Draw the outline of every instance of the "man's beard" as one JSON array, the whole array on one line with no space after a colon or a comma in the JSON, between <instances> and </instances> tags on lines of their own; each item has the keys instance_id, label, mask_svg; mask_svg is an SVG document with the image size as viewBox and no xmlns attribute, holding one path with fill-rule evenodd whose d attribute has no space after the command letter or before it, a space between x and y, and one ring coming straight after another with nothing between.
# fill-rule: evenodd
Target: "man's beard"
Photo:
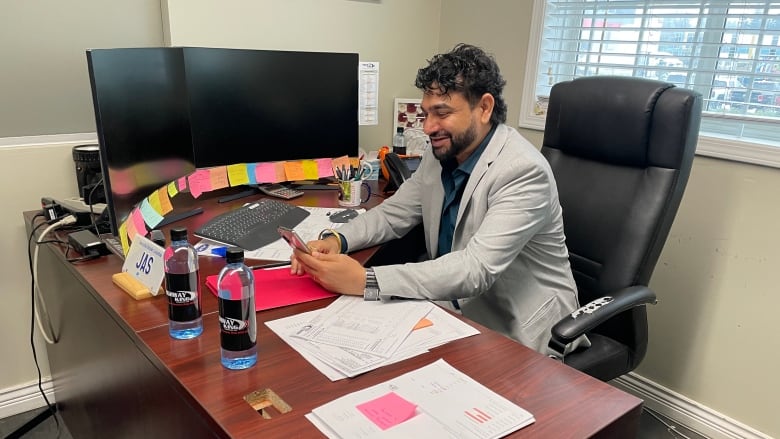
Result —
<instances>
[{"instance_id":1,"label":"man's beard","mask_svg":"<svg viewBox=\"0 0 780 439\"><path fill-rule=\"evenodd\" d=\"M434 156L440 161L445 161L454 158L463 151L475 141L477 134L477 130L476 123L472 122L466 131L458 135L450 135L450 140L451 144L449 148L445 150L441 149L432 149Z\"/></svg>"}]
</instances>

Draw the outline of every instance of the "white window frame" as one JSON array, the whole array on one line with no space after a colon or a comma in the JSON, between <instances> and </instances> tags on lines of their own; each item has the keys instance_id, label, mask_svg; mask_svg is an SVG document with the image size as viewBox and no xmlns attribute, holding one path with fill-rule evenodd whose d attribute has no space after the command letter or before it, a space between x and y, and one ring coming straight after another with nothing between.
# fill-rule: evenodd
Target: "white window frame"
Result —
<instances>
[{"instance_id":1,"label":"white window frame","mask_svg":"<svg viewBox=\"0 0 780 439\"><path fill-rule=\"evenodd\" d=\"M544 14L547 0L534 0L533 9L523 87L523 93L520 108L519 127L544 131L545 113L539 114L536 99L536 81L537 77L541 38L543 34ZM741 162L780 168L780 147L770 145L731 139L711 137L700 134L696 153L699 155L713 157Z\"/></svg>"}]
</instances>

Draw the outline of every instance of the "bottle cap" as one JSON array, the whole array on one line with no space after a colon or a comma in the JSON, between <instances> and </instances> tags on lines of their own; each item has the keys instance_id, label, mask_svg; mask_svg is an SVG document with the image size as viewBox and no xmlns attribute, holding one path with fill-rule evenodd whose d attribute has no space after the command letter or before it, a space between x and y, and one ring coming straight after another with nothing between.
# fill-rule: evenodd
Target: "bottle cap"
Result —
<instances>
[{"instance_id":1,"label":"bottle cap","mask_svg":"<svg viewBox=\"0 0 780 439\"><path fill-rule=\"evenodd\" d=\"M403 134L404 132L404 128L400 126L396 128L396 132L399 133Z\"/></svg>"},{"instance_id":2,"label":"bottle cap","mask_svg":"<svg viewBox=\"0 0 780 439\"><path fill-rule=\"evenodd\" d=\"M187 229L184 227L175 227L177 228L172 228L170 231L171 241L177 241L186 240L187 238Z\"/></svg>"},{"instance_id":3,"label":"bottle cap","mask_svg":"<svg viewBox=\"0 0 780 439\"><path fill-rule=\"evenodd\" d=\"M237 247L231 247L226 250L225 258L226 256L226 262L229 263L243 262L244 258L244 249Z\"/></svg>"}]
</instances>

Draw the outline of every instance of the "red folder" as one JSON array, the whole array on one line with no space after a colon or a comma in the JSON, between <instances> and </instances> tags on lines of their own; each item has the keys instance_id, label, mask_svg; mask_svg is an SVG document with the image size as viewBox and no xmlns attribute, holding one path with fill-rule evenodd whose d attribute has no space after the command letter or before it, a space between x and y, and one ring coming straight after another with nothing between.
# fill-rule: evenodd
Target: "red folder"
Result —
<instances>
[{"instance_id":1,"label":"red folder","mask_svg":"<svg viewBox=\"0 0 780 439\"><path fill-rule=\"evenodd\" d=\"M337 295L326 290L314 281L307 275L299 276L291 274L289 266L277 269L254 269L255 309L258 311L270 309L332 297ZM217 275L207 276L206 284L213 294L217 296Z\"/></svg>"}]
</instances>

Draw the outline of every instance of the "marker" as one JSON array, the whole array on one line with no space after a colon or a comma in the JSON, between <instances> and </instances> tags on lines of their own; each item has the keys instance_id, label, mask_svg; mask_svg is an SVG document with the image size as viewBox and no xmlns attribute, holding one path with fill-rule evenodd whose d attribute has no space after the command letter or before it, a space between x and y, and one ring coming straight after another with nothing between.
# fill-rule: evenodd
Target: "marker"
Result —
<instances>
[{"instance_id":1,"label":"marker","mask_svg":"<svg viewBox=\"0 0 780 439\"><path fill-rule=\"evenodd\" d=\"M210 254L225 258L224 257L226 256L226 252L227 248L225 247L215 247L210 250Z\"/></svg>"}]
</instances>

